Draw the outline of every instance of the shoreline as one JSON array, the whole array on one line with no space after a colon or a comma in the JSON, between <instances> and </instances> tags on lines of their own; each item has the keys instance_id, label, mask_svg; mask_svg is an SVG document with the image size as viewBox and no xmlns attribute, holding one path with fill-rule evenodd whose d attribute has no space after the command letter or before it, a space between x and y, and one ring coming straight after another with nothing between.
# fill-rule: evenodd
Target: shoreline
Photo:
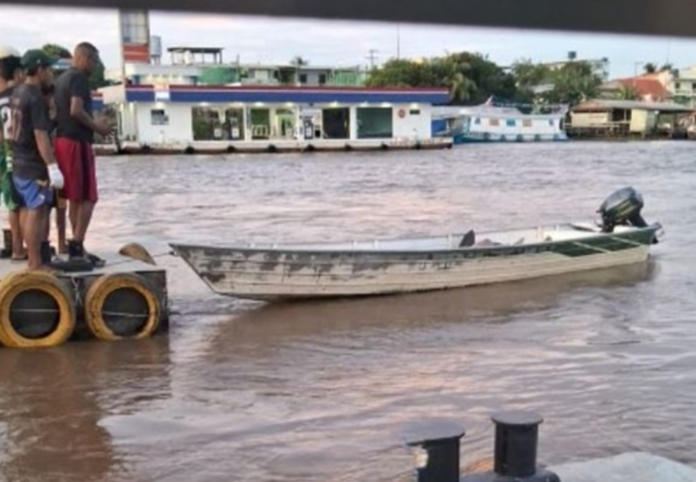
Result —
<instances>
[{"instance_id":1,"label":"shoreline","mask_svg":"<svg viewBox=\"0 0 696 482\"><path fill-rule=\"evenodd\" d=\"M457 145L449 138L435 138L420 141L408 140L374 140L352 141L348 140L290 141L265 141L233 142L207 141L151 145L127 142L120 145L94 144L95 153L100 157L150 155L154 156L175 155L222 155L245 154L269 154L351 152L368 152L422 150L443 150L455 148L464 148L468 144ZM568 139L565 143L643 143L660 141L669 142L688 142L694 140L686 138L650 137L581 137ZM490 142L486 144L508 145L513 144L550 144L553 142Z\"/></svg>"},{"instance_id":2,"label":"shoreline","mask_svg":"<svg viewBox=\"0 0 696 482\"><path fill-rule=\"evenodd\" d=\"M286 153L341 152L367 152L397 150L440 150L451 149L454 145L452 139L447 138L441 139L436 138L419 140L388 140L325 140L307 141L285 140L239 142L211 141L202 141L186 143L177 143L150 145L133 142L124 142L120 146L99 144L94 145L95 153L99 156L138 155L170 155L174 154L191 155L265 154Z\"/></svg>"}]
</instances>

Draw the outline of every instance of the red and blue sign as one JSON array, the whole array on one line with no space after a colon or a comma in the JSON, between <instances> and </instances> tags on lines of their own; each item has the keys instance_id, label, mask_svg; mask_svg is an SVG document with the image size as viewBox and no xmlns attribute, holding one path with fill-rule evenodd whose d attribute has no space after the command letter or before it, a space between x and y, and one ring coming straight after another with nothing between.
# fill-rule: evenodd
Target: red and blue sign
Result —
<instances>
[{"instance_id":1,"label":"red and blue sign","mask_svg":"<svg viewBox=\"0 0 696 482\"><path fill-rule=\"evenodd\" d=\"M299 87L295 88L281 87L236 87L170 86L166 88L150 86L128 86L126 93L126 102L142 102L149 103L161 101L176 103L270 103L326 104L335 102L344 104L379 103L401 104L405 103L446 104L450 99L448 90L439 88L419 89L380 89L358 88L313 88Z\"/></svg>"},{"instance_id":2,"label":"red and blue sign","mask_svg":"<svg viewBox=\"0 0 696 482\"><path fill-rule=\"evenodd\" d=\"M92 96L92 108L95 110L100 110L104 107L104 103L102 95L100 94L93 93Z\"/></svg>"}]
</instances>

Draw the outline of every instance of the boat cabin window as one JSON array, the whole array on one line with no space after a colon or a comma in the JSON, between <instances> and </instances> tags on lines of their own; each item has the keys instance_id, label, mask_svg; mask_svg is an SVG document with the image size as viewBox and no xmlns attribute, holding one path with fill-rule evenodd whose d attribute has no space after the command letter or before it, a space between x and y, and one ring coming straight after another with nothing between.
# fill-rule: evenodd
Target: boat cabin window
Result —
<instances>
[{"instance_id":1,"label":"boat cabin window","mask_svg":"<svg viewBox=\"0 0 696 482\"><path fill-rule=\"evenodd\" d=\"M489 122L490 126L492 126L496 127L500 125L499 119L490 119Z\"/></svg>"},{"instance_id":2,"label":"boat cabin window","mask_svg":"<svg viewBox=\"0 0 696 482\"><path fill-rule=\"evenodd\" d=\"M506 122L506 125L509 127L515 127L516 125L516 120L512 119L508 119Z\"/></svg>"},{"instance_id":3,"label":"boat cabin window","mask_svg":"<svg viewBox=\"0 0 696 482\"><path fill-rule=\"evenodd\" d=\"M480 125L481 123L481 119L479 118L475 118L474 120L474 124L476 125Z\"/></svg>"},{"instance_id":4,"label":"boat cabin window","mask_svg":"<svg viewBox=\"0 0 696 482\"><path fill-rule=\"evenodd\" d=\"M553 127L554 125L554 120L549 120L548 123L549 121L549 126Z\"/></svg>"},{"instance_id":5,"label":"boat cabin window","mask_svg":"<svg viewBox=\"0 0 696 482\"><path fill-rule=\"evenodd\" d=\"M532 120L530 119L524 119L523 122L523 127L530 128L532 127Z\"/></svg>"},{"instance_id":6,"label":"boat cabin window","mask_svg":"<svg viewBox=\"0 0 696 482\"><path fill-rule=\"evenodd\" d=\"M409 111L409 115L417 116L421 114L421 111L418 109L412 109Z\"/></svg>"}]
</instances>

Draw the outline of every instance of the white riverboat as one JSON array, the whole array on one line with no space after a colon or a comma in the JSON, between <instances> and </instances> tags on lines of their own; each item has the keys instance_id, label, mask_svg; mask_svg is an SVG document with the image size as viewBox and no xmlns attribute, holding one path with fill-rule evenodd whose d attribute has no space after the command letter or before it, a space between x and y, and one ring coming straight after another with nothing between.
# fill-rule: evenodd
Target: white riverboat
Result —
<instances>
[{"instance_id":1,"label":"white riverboat","mask_svg":"<svg viewBox=\"0 0 696 482\"><path fill-rule=\"evenodd\" d=\"M522 107L514 105L500 105L490 101L482 105L470 107L455 107L451 106L434 108L432 116L433 136L438 137L452 137L455 144L477 143L484 142L537 142L564 141L568 140L565 130L565 117L568 111L567 106L560 105L548 106L531 106L523 111Z\"/></svg>"}]
</instances>

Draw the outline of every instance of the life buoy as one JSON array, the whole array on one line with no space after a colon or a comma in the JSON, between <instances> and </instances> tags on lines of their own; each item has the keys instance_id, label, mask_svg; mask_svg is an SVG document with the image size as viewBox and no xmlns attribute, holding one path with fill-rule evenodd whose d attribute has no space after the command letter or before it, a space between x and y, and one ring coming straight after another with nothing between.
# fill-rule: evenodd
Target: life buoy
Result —
<instances>
[{"instance_id":1,"label":"life buoy","mask_svg":"<svg viewBox=\"0 0 696 482\"><path fill-rule=\"evenodd\" d=\"M0 283L0 343L7 347L16 348L45 348L61 345L71 337L75 329L76 321L74 301L71 294L56 277L49 273L36 271L20 271L6 276Z\"/></svg>"},{"instance_id":2,"label":"life buoy","mask_svg":"<svg viewBox=\"0 0 696 482\"><path fill-rule=\"evenodd\" d=\"M139 275L128 273L121 273L102 276L93 282L87 292L85 299L85 319L90 332L98 339L108 341L127 339L142 339L150 336L159 328L160 316L160 302L148 282Z\"/></svg>"},{"instance_id":3,"label":"life buoy","mask_svg":"<svg viewBox=\"0 0 696 482\"><path fill-rule=\"evenodd\" d=\"M400 109L398 112L398 113L399 118L403 118L402 119L406 117L406 111L404 109Z\"/></svg>"}]
</instances>

